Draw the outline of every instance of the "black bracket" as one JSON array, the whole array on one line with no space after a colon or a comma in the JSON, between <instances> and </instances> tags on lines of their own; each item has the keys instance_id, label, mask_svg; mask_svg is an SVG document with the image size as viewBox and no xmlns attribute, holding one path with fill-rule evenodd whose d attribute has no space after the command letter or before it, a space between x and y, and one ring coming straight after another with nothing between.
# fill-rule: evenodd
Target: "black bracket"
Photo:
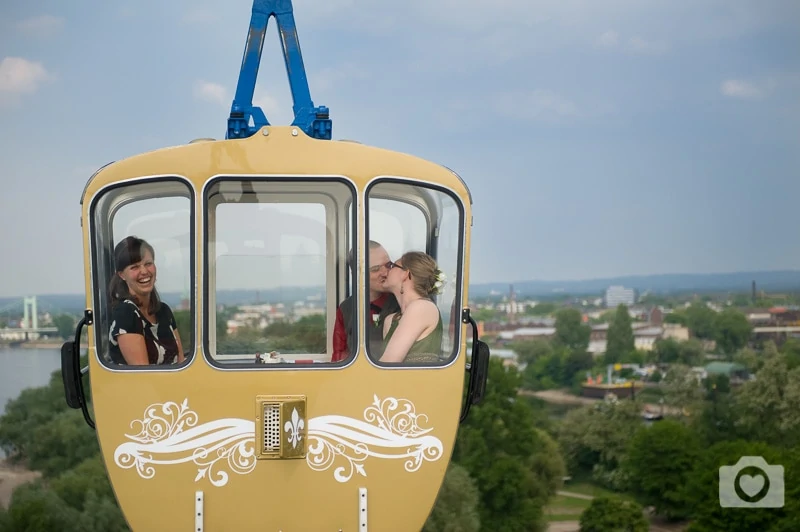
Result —
<instances>
[{"instance_id":1,"label":"black bracket","mask_svg":"<svg viewBox=\"0 0 800 532\"><path fill-rule=\"evenodd\" d=\"M80 369L80 339L83 325L93 325L93 314L91 309L85 309L83 317L76 326L74 341L67 341L62 345L61 358L62 381L64 386L66 402L70 408L81 409L85 420L90 427L94 429L96 425L89 414L82 376L88 372L88 367Z\"/></svg>"},{"instance_id":2,"label":"black bracket","mask_svg":"<svg viewBox=\"0 0 800 532\"><path fill-rule=\"evenodd\" d=\"M462 310L462 322L466 324L471 324L473 335L473 346L471 359L466 365L466 370L469 374L469 377L466 400L462 408L462 412L460 418L460 422L464 422L468 415L471 405L480 403L485 395L485 390L488 377L488 372L490 355L490 351L487 344L479 340L478 329L477 324L471 316L469 307Z\"/></svg>"}]
</instances>

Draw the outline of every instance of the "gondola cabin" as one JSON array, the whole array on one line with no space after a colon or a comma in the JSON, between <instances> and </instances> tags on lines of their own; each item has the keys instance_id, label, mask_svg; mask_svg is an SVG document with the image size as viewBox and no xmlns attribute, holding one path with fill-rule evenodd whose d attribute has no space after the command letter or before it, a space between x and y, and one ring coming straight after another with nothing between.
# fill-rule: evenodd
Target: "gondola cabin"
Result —
<instances>
[{"instance_id":1,"label":"gondola cabin","mask_svg":"<svg viewBox=\"0 0 800 532\"><path fill-rule=\"evenodd\" d=\"M73 341L63 345L62 370L68 404L82 409L90 425L95 426L108 474L124 515L133 530L335 530L420 530L433 507L451 455L460 419L482 394L489 356L466 309L472 199L463 181L450 169L412 156L351 142L330 140L330 119L310 104L291 126L271 126L260 111L235 99L226 139L198 141L131 157L102 168L89 181L81 198L87 310ZM401 302L410 300L398 285L423 298L439 319L428 334L401 348L387 340L402 328ZM256 67L267 19L274 14L283 36L287 15L255 2L239 91L256 47ZM88 371L79 367L77 343L83 325L89 325ZM373 310L373 297L382 288L396 294L380 296L380 312ZM83 388L87 372L92 399L90 412ZM158 295L162 307L139 304Z\"/></svg>"}]
</instances>

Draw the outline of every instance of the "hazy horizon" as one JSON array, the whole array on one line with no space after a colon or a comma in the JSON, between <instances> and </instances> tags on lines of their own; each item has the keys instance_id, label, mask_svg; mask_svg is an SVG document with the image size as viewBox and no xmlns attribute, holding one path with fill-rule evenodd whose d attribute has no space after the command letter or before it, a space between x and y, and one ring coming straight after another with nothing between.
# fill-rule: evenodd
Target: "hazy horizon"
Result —
<instances>
[{"instance_id":1,"label":"hazy horizon","mask_svg":"<svg viewBox=\"0 0 800 532\"><path fill-rule=\"evenodd\" d=\"M711 278L719 276L756 275L798 274L797 286L800 290L800 268L798 269L754 270L748 270L721 272L672 272L652 274L626 274L607 277L595 277L576 279L537 279L533 278L508 281L503 280L479 282L470 282L470 287L486 287L496 285L520 285L528 283L544 283L548 284L567 283L573 284L584 283L597 283L605 281L613 281L621 279L641 279L665 277L707 277ZM278 288L261 287L253 288L235 288L218 290L223 293L240 292L266 292L284 290L313 290L323 285L286 285ZM73 296L78 297L85 297L85 292L42 292L37 294L32 293L5 295L0 295L0 300L20 299L31 296L44 297L50 296L63 297ZM163 294L181 294L180 290L158 290ZM752 289L749 280L747 285L742 287L741 292L748 292Z\"/></svg>"}]
</instances>

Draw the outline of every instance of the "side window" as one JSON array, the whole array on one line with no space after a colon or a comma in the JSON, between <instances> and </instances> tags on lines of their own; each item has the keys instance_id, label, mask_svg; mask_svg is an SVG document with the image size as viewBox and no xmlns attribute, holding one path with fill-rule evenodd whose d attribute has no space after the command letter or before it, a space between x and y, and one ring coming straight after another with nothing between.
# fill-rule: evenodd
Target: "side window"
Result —
<instances>
[{"instance_id":1,"label":"side window","mask_svg":"<svg viewBox=\"0 0 800 532\"><path fill-rule=\"evenodd\" d=\"M207 353L215 365L250 365L278 367L288 364L322 364L330 362L334 353L334 332L338 299L344 288L339 264L345 255L347 228L352 228L352 223L345 224L346 200L355 196L352 190L342 182L323 181L312 183L226 180L219 180L207 188L206 204L207 222L207 239L205 252L209 266L206 276L208 299L207 317L208 337Z\"/></svg>"},{"instance_id":2,"label":"side window","mask_svg":"<svg viewBox=\"0 0 800 532\"><path fill-rule=\"evenodd\" d=\"M184 182L163 180L156 182L151 181L108 189L92 203L92 222L95 232L93 255L96 342L101 361L113 368L164 369L189 359L194 352L195 336L194 313L192 193ZM142 337L144 341L139 348L132 348L128 339Z\"/></svg>"},{"instance_id":3,"label":"side window","mask_svg":"<svg viewBox=\"0 0 800 532\"><path fill-rule=\"evenodd\" d=\"M413 184L385 181L371 186L367 195L367 238L369 243L366 264L367 327L369 334L369 357L381 365L446 365L457 352L461 327L458 315L460 292L460 263L463 235L463 210L455 197L441 190ZM415 304L414 311L399 313L400 305L419 299L434 303L430 306Z\"/></svg>"}]
</instances>

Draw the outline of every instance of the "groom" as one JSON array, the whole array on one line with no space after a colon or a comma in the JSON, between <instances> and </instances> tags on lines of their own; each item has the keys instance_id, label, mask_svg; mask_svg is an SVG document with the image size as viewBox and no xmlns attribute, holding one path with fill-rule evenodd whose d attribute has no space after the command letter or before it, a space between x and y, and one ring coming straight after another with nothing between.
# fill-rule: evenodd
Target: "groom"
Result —
<instances>
[{"instance_id":1,"label":"groom","mask_svg":"<svg viewBox=\"0 0 800 532\"><path fill-rule=\"evenodd\" d=\"M399 311L399 306L393 294L383 291L382 284L388 273L387 265L390 261L389 255L380 243L373 241L369 241L369 283L370 319L366 326L366 331L369 348L368 353L374 361L380 358L383 345L382 327L384 318L388 315ZM333 336L333 354L330 362L336 362L346 359L354 346L354 315L358 307L353 294L342 302L337 310ZM353 267L353 249L349 255L349 264Z\"/></svg>"}]
</instances>

